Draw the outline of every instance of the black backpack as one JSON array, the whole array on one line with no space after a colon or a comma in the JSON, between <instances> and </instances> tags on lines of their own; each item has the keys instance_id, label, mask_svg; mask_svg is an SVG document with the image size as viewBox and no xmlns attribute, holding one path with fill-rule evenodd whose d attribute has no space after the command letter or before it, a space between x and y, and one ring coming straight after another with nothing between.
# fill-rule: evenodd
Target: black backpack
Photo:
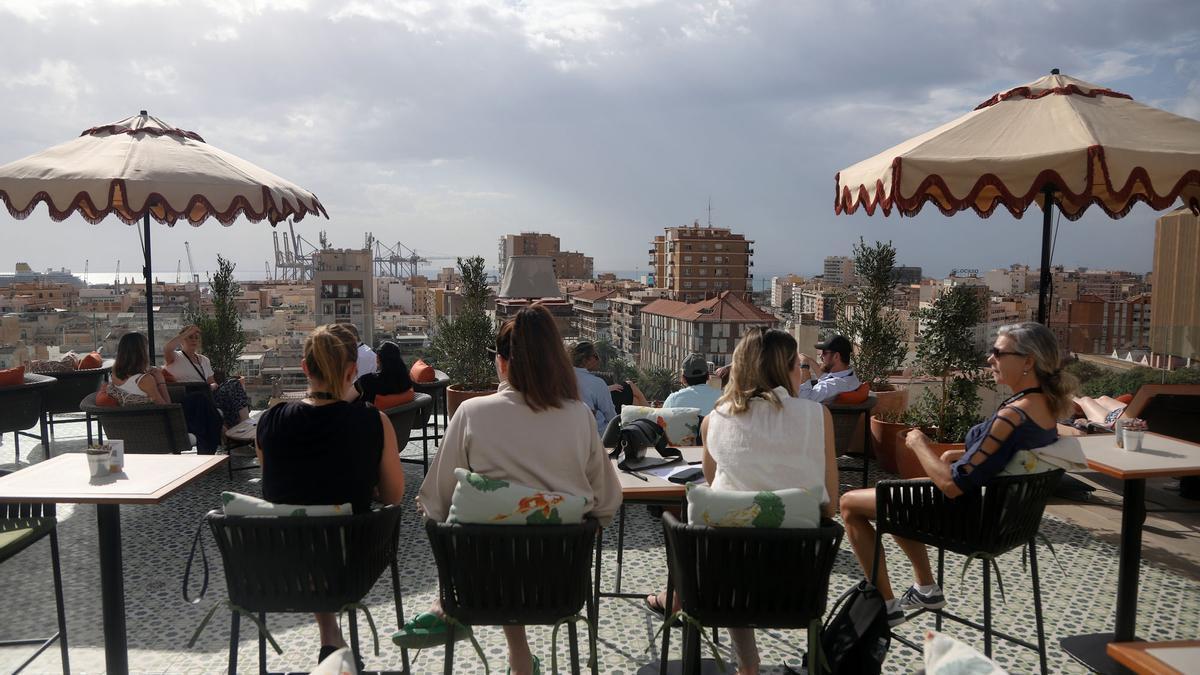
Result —
<instances>
[{"instance_id":1,"label":"black backpack","mask_svg":"<svg viewBox=\"0 0 1200 675\"><path fill-rule=\"evenodd\" d=\"M809 655L805 655L804 663L809 675L824 673L839 675L880 674L892 636L887 622L886 605L878 591L865 579L841 595L835 603L831 617L823 625L821 640L821 657L816 665L809 662Z\"/></svg>"}]
</instances>

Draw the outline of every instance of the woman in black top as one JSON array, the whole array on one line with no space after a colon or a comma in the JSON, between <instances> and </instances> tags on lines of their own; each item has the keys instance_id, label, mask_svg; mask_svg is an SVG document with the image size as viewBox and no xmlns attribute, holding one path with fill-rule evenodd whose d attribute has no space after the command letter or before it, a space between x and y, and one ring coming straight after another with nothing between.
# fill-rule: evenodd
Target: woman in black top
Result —
<instances>
[{"instance_id":1,"label":"woman in black top","mask_svg":"<svg viewBox=\"0 0 1200 675\"><path fill-rule=\"evenodd\" d=\"M372 497L387 504L400 504L405 488L395 433L386 415L358 401L353 384L357 373L357 347L355 339L344 326L333 324L316 327L306 340L302 367L309 381L308 398L278 405L263 413L257 425L257 455L263 471L263 495L268 501L291 504L352 504L355 514L369 511ZM320 659L346 645L334 613L316 613L321 642Z\"/></svg>"},{"instance_id":2,"label":"woman in black top","mask_svg":"<svg viewBox=\"0 0 1200 675\"><path fill-rule=\"evenodd\" d=\"M395 342L385 341L377 351L379 368L377 372L365 374L358 379L357 384L362 392L362 400L376 405L381 410L413 400L413 386L409 369L403 359L399 346ZM376 401L376 397L386 397L385 402L391 405L382 404Z\"/></svg>"}]
</instances>

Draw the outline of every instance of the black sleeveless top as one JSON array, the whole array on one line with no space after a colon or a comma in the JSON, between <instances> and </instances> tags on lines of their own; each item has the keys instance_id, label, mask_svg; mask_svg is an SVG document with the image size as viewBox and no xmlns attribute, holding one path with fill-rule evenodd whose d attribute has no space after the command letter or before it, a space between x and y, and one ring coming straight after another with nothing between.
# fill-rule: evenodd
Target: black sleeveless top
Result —
<instances>
[{"instance_id":1,"label":"black sleeveless top","mask_svg":"<svg viewBox=\"0 0 1200 675\"><path fill-rule=\"evenodd\" d=\"M275 503L317 505L351 503L355 514L369 511L374 490L379 481L379 468L383 446L383 428L378 410L364 404L339 402L318 406L298 402L279 404L263 413L257 424L257 442L263 453L264 462L262 484L264 499Z\"/></svg>"}]
</instances>

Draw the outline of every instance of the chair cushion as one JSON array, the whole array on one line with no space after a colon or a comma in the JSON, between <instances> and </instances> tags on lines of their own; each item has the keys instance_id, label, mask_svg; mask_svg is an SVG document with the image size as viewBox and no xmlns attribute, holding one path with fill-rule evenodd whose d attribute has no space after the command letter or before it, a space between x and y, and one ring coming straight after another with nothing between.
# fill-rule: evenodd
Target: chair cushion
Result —
<instances>
[{"instance_id":1,"label":"chair cushion","mask_svg":"<svg viewBox=\"0 0 1200 675\"><path fill-rule=\"evenodd\" d=\"M436 382L437 378L434 368L419 358L410 369L410 377L413 382L426 383Z\"/></svg>"},{"instance_id":2,"label":"chair cushion","mask_svg":"<svg viewBox=\"0 0 1200 675\"><path fill-rule=\"evenodd\" d=\"M314 517L352 515L352 505L348 503L336 505L299 505L277 504L252 496L226 491L221 494L224 514L228 516L259 516L264 517L309 516Z\"/></svg>"},{"instance_id":3,"label":"chair cushion","mask_svg":"<svg viewBox=\"0 0 1200 675\"><path fill-rule=\"evenodd\" d=\"M31 527L21 527L16 529L0 531L0 552L31 535L35 532L35 528Z\"/></svg>"},{"instance_id":4,"label":"chair cushion","mask_svg":"<svg viewBox=\"0 0 1200 675\"><path fill-rule=\"evenodd\" d=\"M626 405L621 408L621 424L625 425L637 419L648 419L655 422L665 431L669 445L678 447L695 446L700 444L699 431L701 417L699 409L690 407L653 408L645 406Z\"/></svg>"},{"instance_id":5,"label":"chair cushion","mask_svg":"<svg viewBox=\"0 0 1200 675\"><path fill-rule=\"evenodd\" d=\"M840 404L854 405L862 403L866 401L870 394L870 388L868 383L862 383L856 390L840 394L835 397L834 402Z\"/></svg>"},{"instance_id":6,"label":"chair cushion","mask_svg":"<svg viewBox=\"0 0 1200 675\"><path fill-rule=\"evenodd\" d=\"M110 395L108 389L108 383L102 383L96 394L95 402L97 406L112 407L116 407L120 405L119 401Z\"/></svg>"},{"instance_id":7,"label":"chair cushion","mask_svg":"<svg viewBox=\"0 0 1200 675\"><path fill-rule=\"evenodd\" d=\"M1131 403L1135 395L1130 393L1126 393L1119 395L1115 399L1127 405Z\"/></svg>"},{"instance_id":8,"label":"chair cushion","mask_svg":"<svg viewBox=\"0 0 1200 675\"><path fill-rule=\"evenodd\" d=\"M589 499L562 493L542 490L485 476L459 467L454 472L458 482L453 494L447 522L502 525L575 524L582 522Z\"/></svg>"},{"instance_id":9,"label":"chair cushion","mask_svg":"<svg viewBox=\"0 0 1200 675\"><path fill-rule=\"evenodd\" d=\"M791 528L815 528L820 524L820 495L808 490L793 488L775 491L746 491L716 490L704 485L689 484L687 488L688 524L716 527Z\"/></svg>"},{"instance_id":10,"label":"chair cushion","mask_svg":"<svg viewBox=\"0 0 1200 675\"><path fill-rule=\"evenodd\" d=\"M76 369L82 370L87 369L93 369L101 367L103 363L101 356L98 352L93 351L80 359L77 364Z\"/></svg>"},{"instance_id":11,"label":"chair cushion","mask_svg":"<svg viewBox=\"0 0 1200 675\"><path fill-rule=\"evenodd\" d=\"M25 366L21 365L14 368L0 370L0 386L14 386L24 384Z\"/></svg>"},{"instance_id":12,"label":"chair cushion","mask_svg":"<svg viewBox=\"0 0 1200 675\"><path fill-rule=\"evenodd\" d=\"M376 395L374 401L375 407L381 410L385 410L412 402L416 396L414 390L410 390L399 394Z\"/></svg>"},{"instance_id":13,"label":"chair cushion","mask_svg":"<svg viewBox=\"0 0 1200 675\"><path fill-rule=\"evenodd\" d=\"M1035 474L1050 471L1056 468L1053 464L1040 460L1035 452L1028 450L1018 450L1008 464L997 475L1007 476Z\"/></svg>"},{"instance_id":14,"label":"chair cushion","mask_svg":"<svg viewBox=\"0 0 1200 675\"><path fill-rule=\"evenodd\" d=\"M945 634L927 630L924 645L925 675L1006 675L1007 671L1003 670L998 664L971 647Z\"/></svg>"}]
</instances>

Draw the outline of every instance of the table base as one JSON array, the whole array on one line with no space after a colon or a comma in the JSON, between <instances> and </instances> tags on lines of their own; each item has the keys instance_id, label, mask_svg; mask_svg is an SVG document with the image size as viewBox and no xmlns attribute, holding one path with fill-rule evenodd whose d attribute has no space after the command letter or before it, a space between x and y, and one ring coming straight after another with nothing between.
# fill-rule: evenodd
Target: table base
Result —
<instances>
[{"instance_id":1,"label":"table base","mask_svg":"<svg viewBox=\"0 0 1200 675\"><path fill-rule=\"evenodd\" d=\"M128 673L128 662L124 597L120 523L120 504L97 504L97 516L103 625L105 640L106 672L112 674Z\"/></svg>"},{"instance_id":2,"label":"table base","mask_svg":"<svg viewBox=\"0 0 1200 675\"><path fill-rule=\"evenodd\" d=\"M1066 653L1092 671L1104 675L1120 675L1130 672L1110 657L1107 653L1107 645L1115 640L1114 633L1108 632L1072 636L1060 639L1060 645Z\"/></svg>"}]
</instances>

